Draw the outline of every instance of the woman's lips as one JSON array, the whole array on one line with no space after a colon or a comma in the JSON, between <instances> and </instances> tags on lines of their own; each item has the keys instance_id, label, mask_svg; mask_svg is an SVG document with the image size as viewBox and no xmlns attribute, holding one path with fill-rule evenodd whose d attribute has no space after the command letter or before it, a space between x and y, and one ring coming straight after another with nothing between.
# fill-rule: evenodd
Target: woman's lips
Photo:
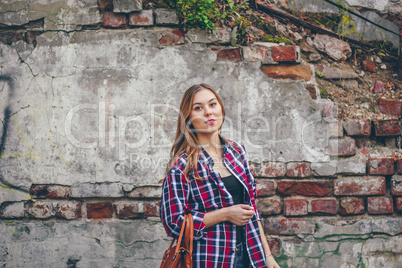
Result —
<instances>
[{"instance_id":1,"label":"woman's lips","mask_svg":"<svg viewBox=\"0 0 402 268\"><path fill-rule=\"evenodd\" d=\"M206 124L211 125L213 125L214 124L216 120L208 120L206 123Z\"/></svg>"}]
</instances>

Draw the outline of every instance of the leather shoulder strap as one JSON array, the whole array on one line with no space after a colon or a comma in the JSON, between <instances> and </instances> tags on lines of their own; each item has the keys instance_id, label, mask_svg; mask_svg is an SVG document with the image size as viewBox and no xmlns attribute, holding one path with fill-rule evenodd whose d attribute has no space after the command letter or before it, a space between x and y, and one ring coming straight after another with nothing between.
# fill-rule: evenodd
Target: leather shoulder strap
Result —
<instances>
[{"instance_id":1,"label":"leather shoulder strap","mask_svg":"<svg viewBox=\"0 0 402 268\"><path fill-rule=\"evenodd\" d=\"M179 237L177 241L177 244L175 253L176 255L179 250L183 237L184 233L186 229L187 221L187 216L186 218L187 214L186 216L185 214Z\"/></svg>"},{"instance_id":2,"label":"leather shoulder strap","mask_svg":"<svg viewBox=\"0 0 402 268\"><path fill-rule=\"evenodd\" d=\"M190 213L184 216L188 217L187 218L187 223L185 235L185 246L188 251L189 251L190 255L192 255L193 249L193 240L194 226L192 216L192 214Z\"/></svg>"}]
</instances>

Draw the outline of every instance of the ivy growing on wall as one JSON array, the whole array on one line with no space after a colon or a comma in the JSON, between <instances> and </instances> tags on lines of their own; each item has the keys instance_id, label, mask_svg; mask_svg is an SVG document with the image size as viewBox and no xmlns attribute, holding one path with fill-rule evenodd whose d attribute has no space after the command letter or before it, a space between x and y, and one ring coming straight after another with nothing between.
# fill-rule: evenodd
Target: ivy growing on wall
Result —
<instances>
[{"instance_id":1,"label":"ivy growing on wall","mask_svg":"<svg viewBox=\"0 0 402 268\"><path fill-rule=\"evenodd\" d=\"M208 30L214 30L220 23L225 25L225 21L238 21L241 16L239 15L240 11L248 9L248 1L236 1L236 3L232 0L176 0L178 1L171 0L167 0L170 7L175 8L180 19L185 28L192 28L196 27Z\"/></svg>"}]
</instances>

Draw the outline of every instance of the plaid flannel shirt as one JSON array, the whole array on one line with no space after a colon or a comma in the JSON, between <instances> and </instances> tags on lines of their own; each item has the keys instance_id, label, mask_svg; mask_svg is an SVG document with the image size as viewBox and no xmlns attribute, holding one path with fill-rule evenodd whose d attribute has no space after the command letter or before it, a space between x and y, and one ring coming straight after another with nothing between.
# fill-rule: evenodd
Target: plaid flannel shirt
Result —
<instances>
[{"instance_id":1,"label":"plaid flannel shirt","mask_svg":"<svg viewBox=\"0 0 402 268\"><path fill-rule=\"evenodd\" d=\"M232 197L225 187L220 175L212 169L214 161L202 147L198 164L197 171L204 180L195 180L191 175L189 183L185 180L183 172L187 163L187 154L183 153L177 160L165 178L162 191L160 215L163 224L168 235L172 237L178 237L181 229L185 213L191 213L194 221L194 235L193 266L197 268L210 267L234 267L236 240L236 225L227 221L221 222L206 229L203 220L205 213L234 205ZM244 226L244 230L246 245L251 267L266 267L258 223L261 217L256 208L255 199L257 194L255 181L250 171L244 147L236 142L225 140L220 136L224 149L224 162L229 171L239 180L246 189L244 198L245 202L254 208L255 214L251 220Z\"/></svg>"}]
</instances>

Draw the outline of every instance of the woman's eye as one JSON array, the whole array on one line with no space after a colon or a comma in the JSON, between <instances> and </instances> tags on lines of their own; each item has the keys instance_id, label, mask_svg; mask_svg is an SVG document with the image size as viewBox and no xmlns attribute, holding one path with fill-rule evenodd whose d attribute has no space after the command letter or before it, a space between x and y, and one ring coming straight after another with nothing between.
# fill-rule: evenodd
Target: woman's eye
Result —
<instances>
[{"instance_id":1,"label":"woman's eye","mask_svg":"<svg viewBox=\"0 0 402 268\"><path fill-rule=\"evenodd\" d=\"M211 103L211 106L215 106L217 104L215 103Z\"/></svg>"},{"instance_id":2,"label":"woman's eye","mask_svg":"<svg viewBox=\"0 0 402 268\"><path fill-rule=\"evenodd\" d=\"M197 110L201 109L201 106L197 106L196 108L195 106L195 110Z\"/></svg>"}]
</instances>

